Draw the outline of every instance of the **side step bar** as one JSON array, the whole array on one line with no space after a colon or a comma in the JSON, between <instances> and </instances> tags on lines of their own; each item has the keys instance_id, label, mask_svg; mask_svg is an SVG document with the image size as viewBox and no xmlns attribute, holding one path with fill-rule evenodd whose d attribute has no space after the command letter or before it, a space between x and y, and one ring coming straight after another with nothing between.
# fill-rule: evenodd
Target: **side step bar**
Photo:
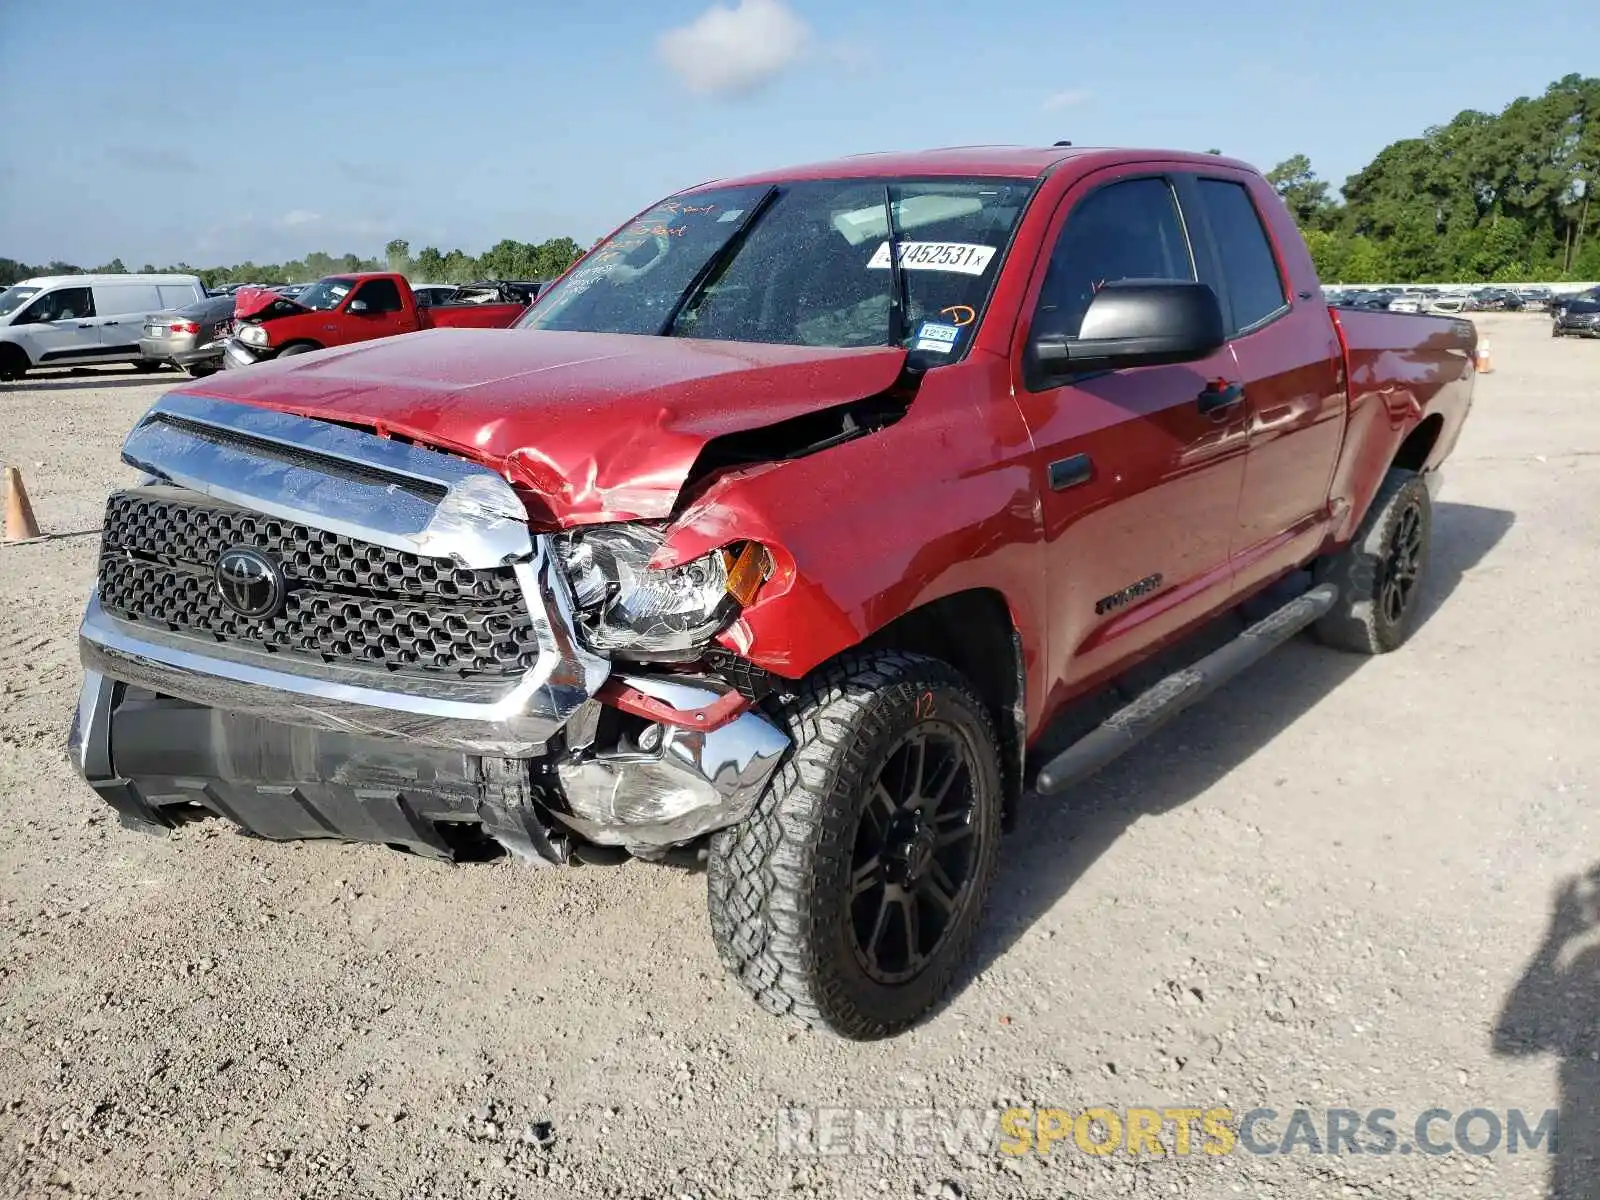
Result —
<instances>
[{"instance_id":1,"label":"side step bar","mask_svg":"<svg viewBox=\"0 0 1600 1200\"><path fill-rule=\"evenodd\" d=\"M1188 708L1249 667L1328 612L1339 598L1336 585L1325 583L1312 588L1241 632L1237 637L1190 666L1163 678L1045 765L1038 773L1034 790L1042 794L1056 794L1090 776Z\"/></svg>"}]
</instances>

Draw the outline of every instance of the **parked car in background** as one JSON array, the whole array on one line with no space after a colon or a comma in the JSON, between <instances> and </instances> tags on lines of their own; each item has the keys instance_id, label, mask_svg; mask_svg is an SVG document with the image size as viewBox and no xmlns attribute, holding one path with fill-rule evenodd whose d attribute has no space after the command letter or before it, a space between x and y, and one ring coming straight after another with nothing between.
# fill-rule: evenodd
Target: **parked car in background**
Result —
<instances>
[{"instance_id":1,"label":"parked car in background","mask_svg":"<svg viewBox=\"0 0 1600 1200\"><path fill-rule=\"evenodd\" d=\"M278 294L288 298L296 298L311 286L309 283L293 283L282 285L276 285L270 288Z\"/></svg>"},{"instance_id":2,"label":"parked car in background","mask_svg":"<svg viewBox=\"0 0 1600 1200\"><path fill-rule=\"evenodd\" d=\"M1476 290L1473 297L1476 309L1480 311L1520 311L1526 306L1522 296L1512 289L1503 287L1489 287Z\"/></svg>"},{"instance_id":3,"label":"parked car in background","mask_svg":"<svg viewBox=\"0 0 1600 1200\"><path fill-rule=\"evenodd\" d=\"M1532 286L1519 289L1519 294L1525 308L1535 311L1548 311L1554 298L1550 288L1542 286Z\"/></svg>"},{"instance_id":4,"label":"parked car in background","mask_svg":"<svg viewBox=\"0 0 1600 1200\"><path fill-rule=\"evenodd\" d=\"M710 928L724 966L764 1007L856 1039L896 1034L936 1005L967 959L1023 795L1059 796L1303 628L1355 655L1396 651L1416 627L1428 589L1433 494L1473 401L1477 341L1470 321L1328 309L1291 213L1259 172L1220 156L1107 149L985 147L862 157L697 186L639 213L551 287L510 333L443 328L178 387L139 421L122 452L148 476L108 498L96 581L79 630L85 681L68 741L71 762L127 824L159 832L208 810L269 839L348 838L448 859L503 849L538 864L637 858L706 864ZM1075 702L1108 701L1099 726L1065 748L1047 739ZM586 936L582 922L522 908L504 919L536 927L538 944ZM1241 617L1227 645L1179 643L1225 613ZM1330 768L1308 761L1296 785L1314 788ZM1351 706L1356 719L1415 720ZM1125 893L1166 885L1130 877Z\"/></svg>"},{"instance_id":5,"label":"parked car in background","mask_svg":"<svg viewBox=\"0 0 1600 1200\"><path fill-rule=\"evenodd\" d=\"M1600 286L1571 297L1564 297L1552 307L1552 336L1600 337Z\"/></svg>"},{"instance_id":6,"label":"parked car in background","mask_svg":"<svg viewBox=\"0 0 1600 1200\"><path fill-rule=\"evenodd\" d=\"M175 365L196 378L221 369L225 340L231 328L235 302L231 295L210 298L185 308L152 314L146 318L140 343L141 353L147 362Z\"/></svg>"},{"instance_id":7,"label":"parked car in background","mask_svg":"<svg viewBox=\"0 0 1600 1200\"><path fill-rule=\"evenodd\" d=\"M449 303L460 289L455 285L423 284L411 284L412 293L419 308Z\"/></svg>"},{"instance_id":8,"label":"parked car in background","mask_svg":"<svg viewBox=\"0 0 1600 1200\"><path fill-rule=\"evenodd\" d=\"M145 361L139 344L146 315L206 300L206 290L197 276L174 274L87 274L28 279L0 292L0 379L17 379L33 368L130 362L145 370L159 365Z\"/></svg>"},{"instance_id":9,"label":"parked car in background","mask_svg":"<svg viewBox=\"0 0 1600 1200\"><path fill-rule=\"evenodd\" d=\"M529 307L526 300L418 306L408 281L400 274L375 272L331 275L292 298L268 289L244 289L235 298L235 325L224 352L225 367L241 367L276 358L438 327L504 328L512 324Z\"/></svg>"}]
</instances>

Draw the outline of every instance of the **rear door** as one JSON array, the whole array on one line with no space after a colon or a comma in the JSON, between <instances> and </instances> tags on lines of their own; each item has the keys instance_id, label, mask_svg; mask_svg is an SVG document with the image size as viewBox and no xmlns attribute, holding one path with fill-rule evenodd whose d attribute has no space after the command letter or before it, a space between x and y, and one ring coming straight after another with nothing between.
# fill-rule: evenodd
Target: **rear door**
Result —
<instances>
[{"instance_id":1,"label":"rear door","mask_svg":"<svg viewBox=\"0 0 1600 1200\"><path fill-rule=\"evenodd\" d=\"M1226 346L1200 362L1086 374L1060 383L1030 382L1026 346L1040 332L1075 336L1091 298L1102 283L1123 279L1201 279L1178 202L1174 173L1141 164L1093 174L1066 193L1047 235L1049 260L1036 269L1023 310L1032 319L1021 325L1015 397L1034 437L1036 485L1044 520L1050 615L1049 674L1057 691L1051 704L1227 603L1231 589L1229 554L1244 474L1246 432L1240 405L1210 412L1202 399L1211 381L1236 369Z\"/></svg>"},{"instance_id":2,"label":"rear door","mask_svg":"<svg viewBox=\"0 0 1600 1200\"><path fill-rule=\"evenodd\" d=\"M1327 527L1329 490L1342 439L1347 406L1342 355L1325 300L1307 278L1296 293L1281 239L1273 239L1268 206L1282 204L1259 177L1221 170L1188 176L1180 185L1186 214L1203 252L1212 256L1248 425L1249 446L1232 552L1238 589L1244 590L1296 566L1317 549ZM1286 227L1281 237L1300 236Z\"/></svg>"}]
</instances>

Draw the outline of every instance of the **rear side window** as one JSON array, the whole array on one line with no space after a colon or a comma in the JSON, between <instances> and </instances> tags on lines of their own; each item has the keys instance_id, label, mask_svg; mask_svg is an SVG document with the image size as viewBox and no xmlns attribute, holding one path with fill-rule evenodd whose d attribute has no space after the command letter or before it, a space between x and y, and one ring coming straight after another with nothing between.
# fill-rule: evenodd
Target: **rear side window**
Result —
<instances>
[{"instance_id":1,"label":"rear side window","mask_svg":"<svg viewBox=\"0 0 1600 1200\"><path fill-rule=\"evenodd\" d=\"M1077 336L1090 301L1102 285L1119 280L1155 279L1192 281L1196 278L1191 251L1171 185L1163 178L1142 178L1111 184L1087 196L1069 215L1051 255L1035 319L1035 331Z\"/></svg>"},{"instance_id":2,"label":"rear side window","mask_svg":"<svg viewBox=\"0 0 1600 1200\"><path fill-rule=\"evenodd\" d=\"M1282 281L1266 232L1246 186L1235 182L1201 178L1197 186L1216 245L1232 311L1232 334L1248 330L1284 308L1287 302Z\"/></svg>"},{"instance_id":3,"label":"rear side window","mask_svg":"<svg viewBox=\"0 0 1600 1200\"><path fill-rule=\"evenodd\" d=\"M400 312L403 307L398 287L392 279L378 279L369 281L361 287L355 298L365 302L369 313L377 313Z\"/></svg>"},{"instance_id":4,"label":"rear side window","mask_svg":"<svg viewBox=\"0 0 1600 1200\"><path fill-rule=\"evenodd\" d=\"M156 286L151 284L110 284L94 286L95 303L98 316L112 316L130 314L141 315L160 310L164 307ZM192 291L186 299L193 300Z\"/></svg>"},{"instance_id":5,"label":"rear side window","mask_svg":"<svg viewBox=\"0 0 1600 1200\"><path fill-rule=\"evenodd\" d=\"M193 286L180 284L161 284L157 286L160 303L163 308L175 308L194 304L197 300L197 292Z\"/></svg>"}]
</instances>

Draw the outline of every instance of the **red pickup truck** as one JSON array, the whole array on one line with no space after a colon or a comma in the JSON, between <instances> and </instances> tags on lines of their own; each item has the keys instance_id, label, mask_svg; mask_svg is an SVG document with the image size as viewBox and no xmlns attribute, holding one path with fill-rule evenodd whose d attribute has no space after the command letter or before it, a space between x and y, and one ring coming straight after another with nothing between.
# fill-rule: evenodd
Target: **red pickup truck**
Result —
<instances>
[{"instance_id":1,"label":"red pickup truck","mask_svg":"<svg viewBox=\"0 0 1600 1200\"><path fill-rule=\"evenodd\" d=\"M502 301L419 306L405 276L389 273L354 273L326 277L291 299L267 288L244 288L236 295L233 330L224 349L223 364L230 368L253 365L266 360L437 327L506 328L522 315L530 303L525 292L508 292Z\"/></svg>"},{"instance_id":2,"label":"red pickup truck","mask_svg":"<svg viewBox=\"0 0 1600 1200\"><path fill-rule=\"evenodd\" d=\"M1299 630L1360 655L1396 650L1413 628L1427 571L1433 491L1468 413L1476 371L1474 326L1457 318L1329 309L1290 215L1259 173L1211 155L1059 147L875 155L700 186L653 205L584 257L510 330L435 330L264 372L229 372L175 388L138 422L123 449L144 480L109 499L100 572L80 632L86 679L69 743L77 769L130 826L159 829L211 812L266 838L332 837L377 842L452 860L504 848L535 864L637 857L707 863L711 931L729 971L768 1009L859 1039L900 1031L937 1003L967 951L1021 797L1061 792ZM1065 745L1049 746L1115 683L1126 702ZM1239 635L1212 649L1215 618L1238 614Z\"/></svg>"}]
</instances>

